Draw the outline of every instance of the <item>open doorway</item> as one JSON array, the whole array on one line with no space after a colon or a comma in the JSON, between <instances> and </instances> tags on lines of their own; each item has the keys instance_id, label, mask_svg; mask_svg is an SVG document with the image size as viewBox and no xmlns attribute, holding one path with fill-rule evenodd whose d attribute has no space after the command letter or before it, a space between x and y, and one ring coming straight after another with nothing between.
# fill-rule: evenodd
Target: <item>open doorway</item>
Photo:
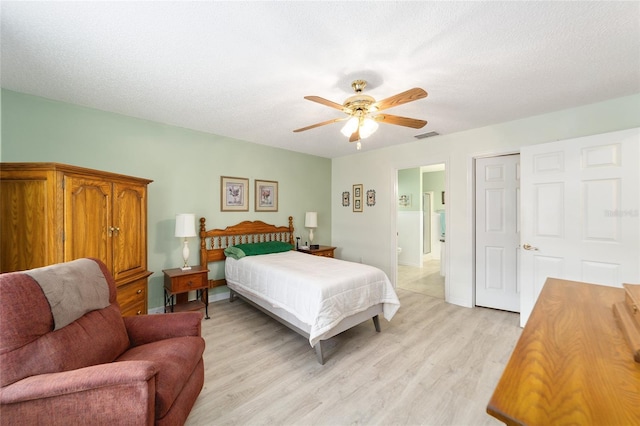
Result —
<instances>
[{"instance_id":1,"label":"open doorway","mask_svg":"<svg viewBox=\"0 0 640 426\"><path fill-rule=\"evenodd\" d=\"M398 170L397 175L398 200L397 209L397 286L403 289L420 293L430 296L445 299L445 267L446 221L445 212L446 194L445 163Z\"/></svg>"}]
</instances>

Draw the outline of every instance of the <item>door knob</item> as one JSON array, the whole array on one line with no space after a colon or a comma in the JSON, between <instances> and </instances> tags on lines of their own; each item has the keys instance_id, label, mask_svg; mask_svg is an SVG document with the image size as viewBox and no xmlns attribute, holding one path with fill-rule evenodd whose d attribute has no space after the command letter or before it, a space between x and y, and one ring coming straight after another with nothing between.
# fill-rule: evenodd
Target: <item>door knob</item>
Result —
<instances>
[{"instance_id":1,"label":"door knob","mask_svg":"<svg viewBox=\"0 0 640 426\"><path fill-rule=\"evenodd\" d=\"M533 251L537 251L540 250L536 247L534 247L527 243L524 243L522 247L526 250Z\"/></svg>"}]
</instances>

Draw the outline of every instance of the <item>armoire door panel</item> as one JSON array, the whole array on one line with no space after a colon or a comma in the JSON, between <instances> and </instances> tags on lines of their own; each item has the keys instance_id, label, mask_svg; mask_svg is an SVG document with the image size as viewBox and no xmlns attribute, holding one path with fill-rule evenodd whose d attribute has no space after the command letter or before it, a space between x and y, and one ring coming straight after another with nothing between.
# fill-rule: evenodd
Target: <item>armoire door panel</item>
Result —
<instances>
[{"instance_id":1,"label":"armoire door panel","mask_svg":"<svg viewBox=\"0 0 640 426\"><path fill-rule=\"evenodd\" d=\"M104 261L108 268L112 269L112 259L111 240L112 236L111 221L111 194L112 188L110 183L104 181L72 176L65 176L65 208L68 212L65 216L65 239L64 243L65 261L68 261L84 257L93 257Z\"/></svg>"},{"instance_id":2,"label":"armoire door panel","mask_svg":"<svg viewBox=\"0 0 640 426\"><path fill-rule=\"evenodd\" d=\"M113 237L114 252L113 265L113 274L116 280L129 275L144 273L146 269L146 187L142 185L114 183L113 225L115 229Z\"/></svg>"},{"instance_id":3,"label":"armoire door panel","mask_svg":"<svg viewBox=\"0 0 640 426\"><path fill-rule=\"evenodd\" d=\"M46 188L46 179L15 179L15 180L2 180L0 187L1 207L0 235L2 235L0 246L2 263L0 272L6 272L31 269L48 265L47 251L48 245L48 237L46 201L47 197Z\"/></svg>"}]
</instances>

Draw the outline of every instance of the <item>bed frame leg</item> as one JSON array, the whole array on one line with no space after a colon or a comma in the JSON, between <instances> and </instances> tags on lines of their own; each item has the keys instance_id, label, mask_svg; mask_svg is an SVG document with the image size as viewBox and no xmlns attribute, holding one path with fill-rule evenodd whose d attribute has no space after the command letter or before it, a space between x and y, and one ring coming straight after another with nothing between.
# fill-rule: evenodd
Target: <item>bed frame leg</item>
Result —
<instances>
[{"instance_id":1,"label":"bed frame leg","mask_svg":"<svg viewBox=\"0 0 640 426\"><path fill-rule=\"evenodd\" d=\"M322 341L318 341L315 346L316 357L318 362L322 365L324 365L324 360L322 352Z\"/></svg>"},{"instance_id":2,"label":"bed frame leg","mask_svg":"<svg viewBox=\"0 0 640 426\"><path fill-rule=\"evenodd\" d=\"M381 331L379 320L379 318L377 314L376 316L372 317L372 318L374 325L376 331L379 332Z\"/></svg>"},{"instance_id":3,"label":"bed frame leg","mask_svg":"<svg viewBox=\"0 0 640 426\"><path fill-rule=\"evenodd\" d=\"M229 300L230 302L234 302L237 298L237 297L236 293L232 290L230 290L230 296Z\"/></svg>"}]
</instances>

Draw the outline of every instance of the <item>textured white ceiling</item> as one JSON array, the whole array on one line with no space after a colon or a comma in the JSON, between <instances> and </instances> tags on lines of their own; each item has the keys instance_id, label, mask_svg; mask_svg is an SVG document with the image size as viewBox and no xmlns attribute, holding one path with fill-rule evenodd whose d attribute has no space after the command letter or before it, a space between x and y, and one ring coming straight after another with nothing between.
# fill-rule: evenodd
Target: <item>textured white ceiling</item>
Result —
<instances>
[{"instance_id":1,"label":"textured white ceiling","mask_svg":"<svg viewBox=\"0 0 640 426\"><path fill-rule=\"evenodd\" d=\"M413 136L430 131L446 134L623 96L640 92L640 2L285 2L151 2L23 2L1 1L1 85L7 89L239 139L331 158L354 153L356 148L340 132L340 122L295 134L291 130L342 116L342 112L302 99L306 95L317 95L341 104L352 93L351 80L363 78L370 82L365 92L379 100L413 87L423 87L430 95L425 99L387 110L392 114L429 120L427 126L419 130L383 124L374 135L363 141L363 151L417 140ZM423 144L436 143L437 139L423 139Z\"/></svg>"}]
</instances>

